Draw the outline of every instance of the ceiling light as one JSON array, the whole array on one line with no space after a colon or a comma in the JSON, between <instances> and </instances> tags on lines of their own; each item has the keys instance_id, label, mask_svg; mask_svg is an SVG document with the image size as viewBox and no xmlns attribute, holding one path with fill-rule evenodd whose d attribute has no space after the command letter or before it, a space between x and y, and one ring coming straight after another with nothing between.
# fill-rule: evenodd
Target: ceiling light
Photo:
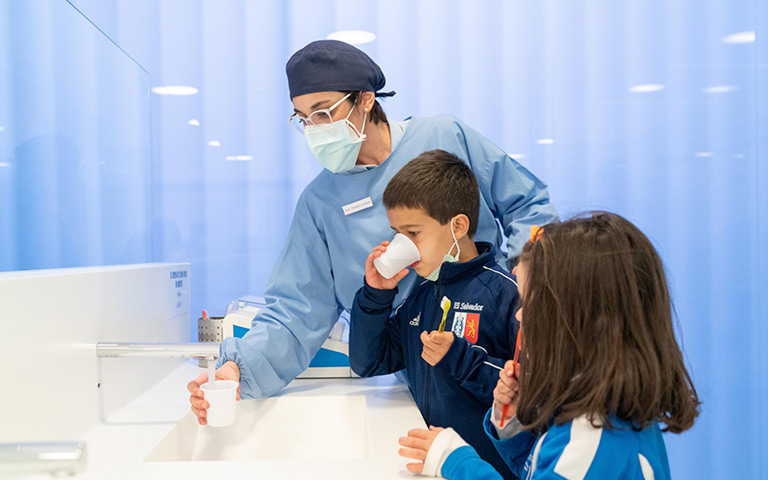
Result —
<instances>
[{"instance_id":1,"label":"ceiling light","mask_svg":"<svg viewBox=\"0 0 768 480\"><path fill-rule=\"evenodd\" d=\"M513 154L508 154L511 158L516 159L521 159L526 158L526 155L522 153L511 153Z\"/></svg>"},{"instance_id":2,"label":"ceiling light","mask_svg":"<svg viewBox=\"0 0 768 480\"><path fill-rule=\"evenodd\" d=\"M249 155L237 155L233 156L225 156L226 160L231 161L249 161L253 159L253 157Z\"/></svg>"},{"instance_id":3,"label":"ceiling light","mask_svg":"<svg viewBox=\"0 0 768 480\"><path fill-rule=\"evenodd\" d=\"M728 44L740 44L755 43L755 31L746 31L737 33L723 37L722 42Z\"/></svg>"},{"instance_id":4,"label":"ceiling light","mask_svg":"<svg viewBox=\"0 0 768 480\"><path fill-rule=\"evenodd\" d=\"M9 162L0 162L0 168L3 167L10 167L11 165L11 163Z\"/></svg>"},{"instance_id":5,"label":"ceiling light","mask_svg":"<svg viewBox=\"0 0 768 480\"><path fill-rule=\"evenodd\" d=\"M328 34L326 38L330 40L339 40L354 45L359 45L372 42L376 39L376 35L371 32L360 30L341 30L343 31L338 31Z\"/></svg>"},{"instance_id":6,"label":"ceiling light","mask_svg":"<svg viewBox=\"0 0 768 480\"><path fill-rule=\"evenodd\" d=\"M215 140L213 140L206 143L210 146L217 147L221 146L220 142Z\"/></svg>"},{"instance_id":7,"label":"ceiling light","mask_svg":"<svg viewBox=\"0 0 768 480\"><path fill-rule=\"evenodd\" d=\"M196 119L189 119L187 123L192 126L200 126L200 124L198 120Z\"/></svg>"},{"instance_id":8,"label":"ceiling light","mask_svg":"<svg viewBox=\"0 0 768 480\"><path fill-rule=\"evenodd\" d=\"M5 127L0 125L0 132L5 130Z\"/></svg>"},{"instance_id":9,"label":"ceiling light","mask_svg":"<svg viewBox=\"0 0 768 480\"><path fill-rule=\"evenodd\" d=\"M178 96L193 95L198 93L198 89L194 87L188 86L157 86L152 88L152 92L156 94L163 95L173 95Z\"/></svg>"},{"instance_id":10,"label":"ceiling light","mask_svg":"<svg viewBox=\"0 0 768 480\"><path fill-rule=\"evenodd\" d=\"M695 156L701 158L705 158L712 157L714 153L710 152L699 152L695 154Z\"/></svg>"},{"instance_id":11,"label":"ceiling light","mask_svg":"<svg viewBox=\"0 0 768 480\"><path fill-rule=\"evenodd\" d=\"M549 145L554 143L554 139L550 138L540 138L542 139L538 139L537 142L539 144L545 145Z\"/></svg>"},{"instance_id":12,"label":"ceiling light","mask_svg":"<svg viewBox=\"0 0 768 480\"><path fill-rule=\"evenodd\" d=\"M641 84L630 87L630 92L643 93L655 92L662 90L666 87L661 84Z\"/></svg>"},{"instance_id":13,"label":"ceiling light","mask_svg":"<svg viewBox=\"0 0 768 480\"><path fill-rule=\"evenodd\" d=\"M720 86L714 86L703 88L701 91L704 93L724 93L736 90L738 87L731 85L722 85Z\"/></svg>"}]
</instances>

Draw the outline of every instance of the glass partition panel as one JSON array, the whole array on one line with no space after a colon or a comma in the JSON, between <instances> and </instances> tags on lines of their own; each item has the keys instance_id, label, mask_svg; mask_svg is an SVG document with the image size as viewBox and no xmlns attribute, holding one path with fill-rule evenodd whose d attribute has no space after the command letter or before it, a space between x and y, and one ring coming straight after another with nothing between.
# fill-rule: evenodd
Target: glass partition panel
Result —
<instances>
[{"instance_id":1,"label":"glass partition panel","mask_svg":"<svg viewBox=\"0 0 768 480\"><path fill-rule=\"evenodd\" d=\"M0 0L0 271L147 262L151 260L150 133L149 74L70 4L63 1L33 0L22 2Z\"/></svg>"}]
</instances>

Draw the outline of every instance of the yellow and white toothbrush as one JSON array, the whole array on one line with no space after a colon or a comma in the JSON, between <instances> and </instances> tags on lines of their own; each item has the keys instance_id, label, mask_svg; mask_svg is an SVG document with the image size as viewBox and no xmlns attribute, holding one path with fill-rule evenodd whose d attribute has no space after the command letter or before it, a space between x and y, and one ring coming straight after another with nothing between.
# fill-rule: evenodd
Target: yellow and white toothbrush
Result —
<instances>
[{"instance_id":1,"label":"yellow and white toothbrush","mask_svg":"<svg viewBox=\"0 0 768 480\"><path fill-rule=\"evenodd\" d=\"M444 295L440 303L443 312L441 322L438 329L440 333L444 332L446 321L447 315L451 305L451 301L446 297Z\"/></svg>"}]
</instances>

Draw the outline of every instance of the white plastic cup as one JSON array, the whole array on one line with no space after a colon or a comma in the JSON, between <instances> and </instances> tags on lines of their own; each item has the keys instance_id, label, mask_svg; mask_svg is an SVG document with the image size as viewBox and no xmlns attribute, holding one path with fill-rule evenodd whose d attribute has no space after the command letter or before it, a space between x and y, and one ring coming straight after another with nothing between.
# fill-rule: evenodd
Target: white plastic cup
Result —
<instances>
[{"instance_id":1,"label":"white plastic cup","mask_svg":"<svg viewBox=\"0 0 768 480\"><path fill-rule=\"evenodd\" d=\"M384 253L374 260L374 265L378 272L384 277L388 279L393 277L403 269L420 260L420 254L418 249L414 243L405 235L397 232Z\"/></svg>"},{"instance_id":2,"label":"white plastic cup","mask_svg":"<svg viewBox=\"0 0 768 480\"><path fill-rule=\"evenodd\" d=\"M202 384L200 388L204 393L203 397L210 405L207 411L207 424L216 427L225 427L233 424L235 419L237 390L239 383L235 381L227 380L216 380L212 387L209 382Z\"/></svg>"}]
</instances>

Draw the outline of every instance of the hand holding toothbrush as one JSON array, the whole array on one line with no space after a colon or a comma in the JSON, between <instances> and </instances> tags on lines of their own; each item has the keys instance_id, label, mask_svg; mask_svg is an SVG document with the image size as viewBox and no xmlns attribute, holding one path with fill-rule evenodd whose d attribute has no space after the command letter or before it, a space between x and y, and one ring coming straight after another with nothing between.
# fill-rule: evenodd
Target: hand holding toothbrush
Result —
<instances>
[{"instance_id":1,"label":"hand holding toothbrush","mask_svg":"<svg viewBox=\"0 0 768 480\"><path fill-rule=\"evenodd\" d=\"M520 373L520 364L511 360L506 362L504 369L499 372L500 378L493 392L494 398L494 414L501 411L501 417L496 419L500 427L503 427L506 421L510 418L516 416L517 407L519 400L519 385L517 378Z\"/></svg>"},{"instance_id":2,"label":"hand holding toothbrush","mask_svg":"<svg viewBox=\"0 0 768 480\"><path fill-rule=\"evenodd\" d=\"M421 332L420 338L423 344L422 357L428 364L434 366L441 361L452 345L455 336L452 331L445 332L446 321L451 305L451 301L444 295L439 303L442 310L442 318L437 331L433 331L429 333L425 331Z\"/></svg>"}]
</instances>

